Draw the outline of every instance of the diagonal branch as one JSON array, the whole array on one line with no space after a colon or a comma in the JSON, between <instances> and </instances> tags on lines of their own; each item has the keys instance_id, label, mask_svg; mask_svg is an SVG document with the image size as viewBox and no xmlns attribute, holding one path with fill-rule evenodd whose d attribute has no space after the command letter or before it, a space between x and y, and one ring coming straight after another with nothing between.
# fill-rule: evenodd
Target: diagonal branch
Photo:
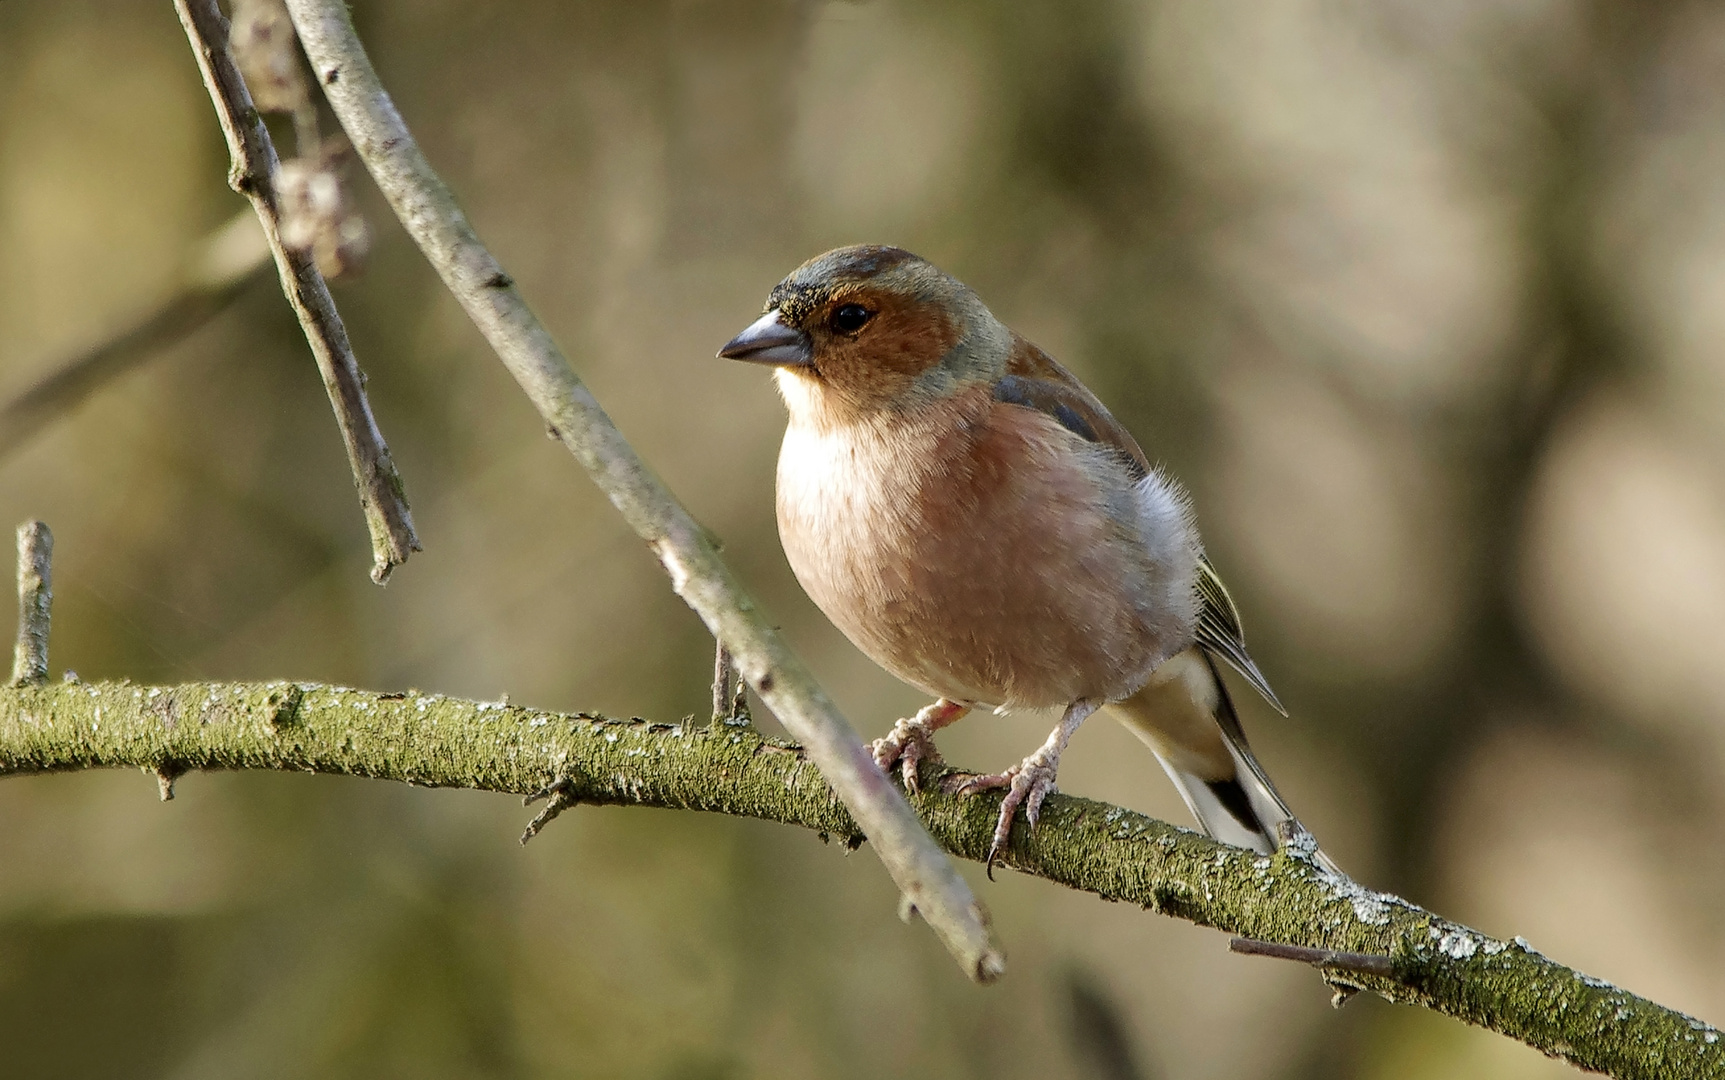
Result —
<instances>
[{"instance_id":1,"label":"diagonal branch","mask_svg":"<svg viewBox=\"0 0 1725 1080\"><path fill-rule=\"evenodd\" d=\"M370 533L374 558L372 579L380 584L414 551L421 550L398 472L372 413L364 388L365 378L356 361L342 321L312 253L289 248L282 242L280 210L275 183L280 168L274 146L228 47L229 25L214 0L176 0L176 5L231 153L230 186L251 200L278 267L282 287L301 324L322 375L344 441Z\"/></svg>"},{"instance_id":2,"label":"diagonal branch","mask_svg":"<svg viewBox=\"0 0 1725 1080\"><path fill-rule=\"evenodd\" d=\"M676 592L693 608L734 658L737 670L798 739L868 835L894 881L972 977L985 982L1001 973L1004 961L990 934L986 912L826 694L771 626L718 553L714 541L638 456L579 378L496 259L486 248L420 150L378 79L340 0L289 0L289 12L319 83L354 147L404 226L543 417L555 437L582 463L636 532L647 541L670 575Z\"/></svg>"},{"instance_id":3,"label":"diagonal branch","mask_svg":"<svg viewBox=\"0 0 1725 1080\"><path fill-rule=\"evenodd\" d=\"M44 428L69 413L97 390L202 328L227 309L243 294L269 260L269 252L252 214L244 211L207 237L185 273L178 291L131 325L63 363L0 408L0 459L19 447Z\"/></svg>"},{"instance_id":4,"label":"diagonal branch","mask_svg":"<svg viewBox=\"0 0 1725 1080\"><path fill-rule=\"evenodd\" d=\"M270 769L354 775L426 785L555 796L560 807L581 803L701 810L793 824L856 846L865 836L800 748L764 737L744 723L670 724L556 713L421 694L383 694L311 684L274 682L161 685L62 683L0 691L0 776L111 767L139 767L161 779L193 770ZM1015 828L1006 863L1023 873L1257 940L1257 951L1323 964L1328 982L1428 1008L1497 1031L1583 1068L1631 1080L1725 1078L1725 1045L1714 1027L1567 968L1520 941L1502 942L1321 869L1291 848L1271 858L1237 849L1125 809L1074 797L1053 795L1035 832ZM999 796L946 796L927 765L916 809L947 852L978 862L987 857Z\"/></svg>"}]
</instances>

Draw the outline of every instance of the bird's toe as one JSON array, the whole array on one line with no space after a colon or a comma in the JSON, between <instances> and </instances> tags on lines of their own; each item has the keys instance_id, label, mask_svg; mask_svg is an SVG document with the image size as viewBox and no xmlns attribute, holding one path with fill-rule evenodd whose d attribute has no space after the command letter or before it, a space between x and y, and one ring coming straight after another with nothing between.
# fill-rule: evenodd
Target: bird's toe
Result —
<instances>
[{"instance_id":1,"label":"bird's toe","mask_svg":"<svg viewBox=\"0 0 1725 1080\"><path fill-rule=\"evenodd\" d=\"M872 743L872 752L877 765L888 774L897 766L906 790L912 793L920 792L919 770L922 762L939 763L942 759L932 740L932 734L918 717L899 719L890 733Z\"/></svg>"},{"instance_id":2,"label":"bird's toe","mask_svg":"<svg viewBox=\"0 0 1725 1080\"><path fill-rule=\"evenodd\" d=\"M1033 755L1019 765L998 776L972 778L972 782L987 781L990 786L1006 786L1008 790L1002 802L987 861L988 872L991 879L994 864L1008 849L1013 821L1019 809L1023 807L1028 827L1033 829L1039 819L1042 805L1047 795L1055 789L1056 767L1038 755Z\"/></svg>"},{"instance_id":3,"label":"bird's toe","mask_svg":"<svg viewBox=\"0 0 1725 1080\"><path fill-rule=\"evenodd\" d=\"M969 796L985 791L1010 788L1018 767L996 774L967 774L961 773L950 775L942 785L947 793L960 796Z\"/></svg>"}]
</instances>

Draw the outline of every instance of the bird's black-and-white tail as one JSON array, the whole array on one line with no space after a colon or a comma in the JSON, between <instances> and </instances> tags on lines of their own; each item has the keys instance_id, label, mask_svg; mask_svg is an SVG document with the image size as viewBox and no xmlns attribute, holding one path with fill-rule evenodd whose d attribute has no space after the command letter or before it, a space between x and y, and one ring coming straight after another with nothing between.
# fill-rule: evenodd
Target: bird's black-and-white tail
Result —
<instances>
[{"instance_id":1,"label":"bird's black-and-white tail","mask_svg":"<svg viewBox=\"0 0 1725 1080\"><path fill-rule=\"evenodd\" d=\"M1283 822L1299 823L1251 751L1232 701L1213 660L1204 650L1194 646L1166 662L1147 686L1129 698L1105 708L1150 746L1196 819L1209 835L1225 843L1269 854L1280 847ZM1313 851L1317 862L1330 869L1340 871L1323 852Z\"/></svg>"}]
</instances>

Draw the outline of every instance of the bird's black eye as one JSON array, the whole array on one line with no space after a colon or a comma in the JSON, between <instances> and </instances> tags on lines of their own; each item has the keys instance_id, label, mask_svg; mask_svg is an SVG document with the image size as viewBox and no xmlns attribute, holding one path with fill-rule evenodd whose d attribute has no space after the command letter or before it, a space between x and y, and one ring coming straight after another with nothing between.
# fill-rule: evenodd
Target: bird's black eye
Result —
<instances>
[{"instance_id":1,"label":"bird's black eye","mask_svg":"<svg viewBox=\"0 0 1725 1080\"><path fill-rule=\"evenodd\" d=\"M860 305L852 303L839 306L832 313L829 320L831 327L837 332L849 334L859 331L872 317L872 312Z\"/></svg>"}]
</instances>

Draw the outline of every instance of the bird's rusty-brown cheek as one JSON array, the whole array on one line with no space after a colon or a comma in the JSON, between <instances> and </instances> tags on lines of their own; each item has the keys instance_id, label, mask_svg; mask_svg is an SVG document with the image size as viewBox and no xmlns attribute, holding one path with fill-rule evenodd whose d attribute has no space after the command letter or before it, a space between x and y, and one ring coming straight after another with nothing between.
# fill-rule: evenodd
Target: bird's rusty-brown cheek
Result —
<instances>
[{"instance_id":1,"label":"bird's rusty-brown cheek","mask_svg":"<svg viewBox=\"0 0 1725 1080\"><path fill-rule=\"evenodd\" d=\"M950 314L932 305L894 297L878 296L855 298L875 308L876 314L868 327L854 337L833 337L819 346L815 368L834 393L860 410L888 406L901 398L924 372L936 365L958 343L960 331Z\"/></svg>"}]
</instances>

